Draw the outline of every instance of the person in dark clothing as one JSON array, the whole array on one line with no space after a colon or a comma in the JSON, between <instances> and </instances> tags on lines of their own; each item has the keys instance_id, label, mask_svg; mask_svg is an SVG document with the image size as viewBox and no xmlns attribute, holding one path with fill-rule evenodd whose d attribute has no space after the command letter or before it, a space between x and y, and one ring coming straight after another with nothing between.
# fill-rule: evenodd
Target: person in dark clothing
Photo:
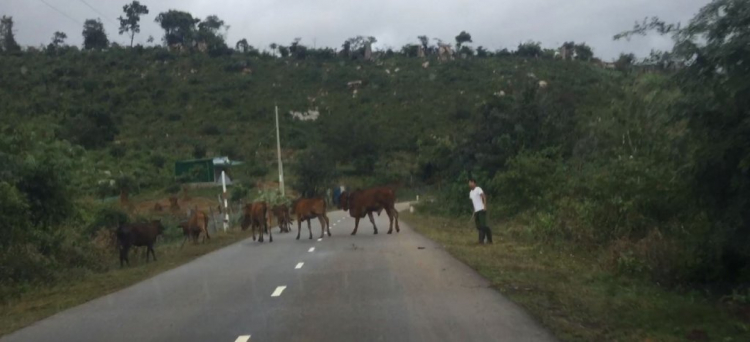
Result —
<instances>
[{"instance_id":1,"label":"person in dark clothing","mask_svg":"<svg viewBox=\"0 0 750 342\"><path fill-rule=\"evenodd\" d=\"M470 194L470 198L472 202L474 212L473 216L475 221L476 228L479 233L479 243L482 244L486 242L492 245L492 233L489 227L487 226L486 197L482 189L477 186L475 179L469 179Z\"/></svg>"}]
</instances>

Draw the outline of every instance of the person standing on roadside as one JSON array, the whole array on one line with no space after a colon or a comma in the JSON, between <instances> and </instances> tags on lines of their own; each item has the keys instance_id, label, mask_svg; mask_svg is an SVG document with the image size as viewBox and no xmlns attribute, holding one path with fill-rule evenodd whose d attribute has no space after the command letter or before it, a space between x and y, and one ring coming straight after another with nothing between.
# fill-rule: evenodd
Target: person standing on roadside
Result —
<instances>
[{"instance_id":1,"label":"person standing on roadside","mask_svg":"<svg viewBox=\"0 0 750 342\"><path fill-rule=\"evenodd\" d=\"M470 196L473 206L474 212L473 216L476 227L479 233L479 244L487 243L492 244L492 233L489 227L487 226L486 197L482 189L476 185L476 179L470 178L469 180Z\"/></svg>"}]
</instances>

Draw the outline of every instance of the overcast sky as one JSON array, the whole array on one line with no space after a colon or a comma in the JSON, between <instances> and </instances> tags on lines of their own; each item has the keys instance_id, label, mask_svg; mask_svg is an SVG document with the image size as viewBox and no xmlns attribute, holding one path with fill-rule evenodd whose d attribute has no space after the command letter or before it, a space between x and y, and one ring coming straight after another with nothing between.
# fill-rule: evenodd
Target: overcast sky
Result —
<instances>
[{"instance_id":1,"label":"overcast sky","mask_svg":"<svg viewBox=\"0 0 750 342\"><path fill-rule=\"evenodd\" d=\"M474 47L482 45L492 50L503 48L515 49L519 42L530 40L540 41L547 48L557 47L566 41L585 42L592 46L596 55L605 60L616 58L620 52L633 52L640 56L647 56L650 49L671 49L670 40L664 37L635 38L631 41L611 41L614 34L632 27L635 21L654 15L671 22L687 22L708 0L378 0L141 0L151 11L141 21L142 32L134 39L144 44L150 34L160 43L163 32L154 19L158 13L171 9L187 11L200 19L215 13L228 24L227 43L232 47L240 38L247 38L251 45L263 49L273 42L287 44L297 37L301 37L304 44L339 48L346 38L357 35L375 36L379 42L374 46L400 48L403 44L416 42L418 34L453 42L456 35L463 29L472 35ZM100 18L111 41L125 44L129 39L118 34L117 18L127 0L0 0L0 14L14 17L17 42L22 45L47 45L55 31L64 31L68 36L68 44L81 45L82 24L85 19Z\"/></svg>"}]
</instances>

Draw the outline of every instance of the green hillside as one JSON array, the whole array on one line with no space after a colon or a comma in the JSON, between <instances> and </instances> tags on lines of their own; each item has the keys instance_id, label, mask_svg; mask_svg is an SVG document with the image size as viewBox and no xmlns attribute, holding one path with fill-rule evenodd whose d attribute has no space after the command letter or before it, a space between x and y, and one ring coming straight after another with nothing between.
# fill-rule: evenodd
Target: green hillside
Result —
<instances>
[{"instance_id":1,"label":"green hillside","mask_svg":"<svg viewBox=\"0 0 750 342\"><path fill-rule=\"evenodd\" d=\"M418 230L442 242L493 280L510 285L522 278L532 284L540 279L558 279L557 266L572 275L577 267L591 271L591 277L576 280L598 294L587 304L578 301L580 289L540 291L528 303L543 317L556 298L565 304L560 325L594 331L606 338L620 317L592 328L571 317L589 309L588 317L620 314L609 305L615 293L638 297L631 284L643 284L647 299L667 292L675 300L713 317L723 337L746 335L750 280L750 67L747 0L712 0L685 26L667 24L653 17L614 37L618 39L653 32L672 35L676 48L642 59L623 54L613 65L595 59L589 46L567 42L558 51L574 51L576 58L564 60L533 42L494 52L468 46L472 37L465 31L456 36L457 58L441 62L426 36L398 51L373 51L373 60L364 59L366 42L376 38L355 37L346 41L341 51L292 44L261 53L242 40L231 50L220 33L225 23L213 15L201 21L184 12L168 11L157 16L170 46L124 47L109 43L99 21L87 20L83 50L64 45L64 34L58 32L49 47L23 49L13 38L12 17L0 20L0 218L0 302L43 288L114 268L110 229L123 221L162 217L169 222L168 240L180 239L175 215L153 211L153 199L176 195L189 198L185 177L174 177L174 161L223 155L246 162L233 170L232 200L279 197L274 192L257 193L257 182L275 180L276 158L274 110L278 105L283 156L289 187L302 196L322 195L328 187L343 183L353 188L375 185L393 185L403 198L418 193L425 199L410 218L422 223ZM467 181L474 177L487 194L491 223L515 250L487 253L453 237L471 212ZM622 336L681 336L693 324L652 305L624 299L619 305L637 320L627 320L615 330L645 332ZM527 272L513 280L499 256L520 257L538 249L542 266L530 263ZM141 211L113 203L111 197L128 193L151 207ZM192 191L212 207L216 190ZM565 257L545 261L544 249ZM673 320L669 323L644 318L667 316Z\"/></svg>"},{"instance_id":2,"label":"green hillside","mask_svg":"<svg viewBox=\"0 0 750 342\"><path fill-rule=\"evenodd\" d=\"M493 94L502 91L509 97L516 97L542 79L549 84L542 96L564 98L573 109L568 114L573 116L605 104L624 79L620 73L601 69L590 63L517 58L513 57L454 61L441 63L433 58L425 68L421 58L394 57L368 62L333 59L298 60L236 54L214 58L204 54L181 55L158 48L148 49L72 52L58 56L41 53L2 57L0 108L3 123L27 122L31 125L41 124L55 131L56 135L98 152L96 160L98 169L120 169L127 173L153 174L160 163L135 163L150 160L192 158L196 146L205 147L207 156L227 154L236 159L251 161L264 169L274 163L273 104L279 105L283 147L291 152L321 143L335 152L332 156L339 164L349 164L362 158L362 152L374 155L359 168L366 173L376 163L402 156L410 169L415 167L417 142L433 136L454 136L467 128L477 108L492 100ZM142 179L144 187L167 184L171 162L161 165L158 179ZM303 112L316 109L321 114L317 121L294 120L289 111ZM355 95L347 82L362 81ZM370 145L356 152L357 143Z\"/></svg>"}]
</instances>

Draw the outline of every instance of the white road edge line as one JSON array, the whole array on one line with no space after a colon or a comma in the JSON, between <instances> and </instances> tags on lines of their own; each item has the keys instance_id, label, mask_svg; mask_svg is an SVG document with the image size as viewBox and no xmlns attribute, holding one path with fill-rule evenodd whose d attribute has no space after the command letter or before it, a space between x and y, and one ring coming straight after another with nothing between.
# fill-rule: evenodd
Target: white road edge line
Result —
<instances>
[{"instance_id":1,"label":"white road edge line","mask_svg":"<svg viewBox=\"0 0 750 342\"><path fill-rule=\"evenodd\" d=\"M272 294L271 297L279 297L286 288L286 286L278 286Z\"/></svg>"},{"instance_id":2,"label":"white road edge line","mask_svg":"<svg viewBox=\"0 0 750 342\"><path fill-rule=\"evenodd\" d=\"M305 263L301 262L297 264L295 268L296 269L301 269L304 264Z\"/></svg>"},{"instance_id":3,"label":"white road edge line","mask_svg":"<svg viewBox=\"0 0 750 342\"><path fill-rule=\"evenodd\" d=\"M241 335L234 341L237 342L246 342L250 340L251 336L252 335Z\"/></svg>"},{"instance_id":4,"label":"white road edge line","mask_svg":"<svg viewBox=\"0 0 750 342\"><path fill-rule=\"evenodd\" d=\"M307 251L310 252L314 252L315 248L316 247L312 247Z\"/></svg>"}]
</instances>

